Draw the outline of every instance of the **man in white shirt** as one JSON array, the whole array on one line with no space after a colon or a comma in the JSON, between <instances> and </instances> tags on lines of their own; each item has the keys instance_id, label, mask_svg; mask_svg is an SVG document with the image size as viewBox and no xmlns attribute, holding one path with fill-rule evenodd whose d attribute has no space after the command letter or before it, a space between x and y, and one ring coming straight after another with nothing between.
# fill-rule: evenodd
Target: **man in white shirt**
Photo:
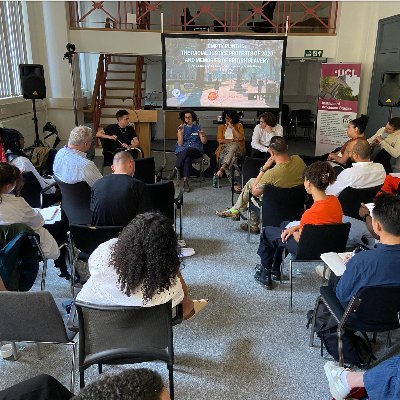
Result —
<instances>
[{"instance_id":1,"label":"man in white shirt","mask_svg":"<svg viewBox=\"0 0 400 400\"><path fill-rule=\"evenodd\" d=\"M91 129L84 126L78 126L73 129L70 134L68 145L58 151L55 158L53 168L54 174L57 178L66 183L72 184L83 181L88 183L91 188L96 181L103 177L94 163L86 158L86 153L89 149L91 145L92 139Z\"/></svg>"},{"instance_id":2,"label":"man in white shirt","mask_svg":"<svg viewBox=\"0 0 400 400\"><path fill-rule=\"evenodd\" d=\"M374 149L374 154L372 158L374 162L378 162L383 164L387 173L395 172L396 173L400 172L400 117L392 117L385 126L379 129L368 141Z\"/></svg>"},{"instance_id":3,"label":"man in white shirt","mask_svg":"<svg viewBox=\"0 0 400 400\"><path fill-rule=\"evenodd\" d=\"M252 148L251 157L256 158L268 158L269 156L268 150L271 138L275 136L279 136L283 137L283 129L281 125L277 124L276 118L274 114L270 112L260 114L259 119L259 124L255 127L253 132L251 146Z\"/></svg>"},{"instance_id":4,"label":"man in white shirt","mask_svg":"<svg viewBox=\"0 0 400 400\"><path fill-rule=\"evenodd\" d=\"M346 151L354 162L353 162L352 167L344 170L338 175L337 180L326 189L326 194L338 196L346 187L361 188L368 188L380 185L382 185L386 176L385 170L381 164L370 161L370 153L371 149L369 143L363 139L355 139L347 146Z\"/></svg>"},{"instance_id":5,"label":"man in white shirt","mask_svg":"<svg viewBox=\"0 0 400 400\"><path fill-rule=\"evenodd\" d=\"M339 174L336 181L327 187L326 194L338 196L346 187L360 188L358 189L374 187L383 184L386 174L384 167L380 164L371 162L370 157L371 148L368 142L363 139L356 139L348 144L346 150L351 158L354 162L352 167L346 169ZM365 222L348 216L343 216L343 222L351 222L351 227L348 240L348 246L353 246L359 244L367 245L367 247L373 247L375 243L375 238L371 235Z\"/></svg>"}]
</instances>

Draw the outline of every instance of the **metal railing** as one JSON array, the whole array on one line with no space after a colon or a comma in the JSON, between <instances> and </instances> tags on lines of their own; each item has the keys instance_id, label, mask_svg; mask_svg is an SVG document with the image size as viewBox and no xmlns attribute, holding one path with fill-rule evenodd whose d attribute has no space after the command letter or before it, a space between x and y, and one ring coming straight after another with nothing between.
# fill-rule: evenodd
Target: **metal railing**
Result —
<instances>
[{"instance_id":1,"label":"metal railing","mask_svg":"<svg viewBox=\"0 0 400 400\"><path fill-rule=\"evenodd\" d=\"M142 30L152 30L159 31L161 27L161 12L163 12L163 31L213 32L258 33L271 33L282 34L288 29L288 34L308 34L329 35L336 34L338 7L338 1L266 1L262 2L248 1L234 2L230 1L190 2L183 1L177 2L123 1L113 2L109 1L70 1L69 6L70 27L76 29L94 28L101 29Z\"/></svg>"}]
</instances>

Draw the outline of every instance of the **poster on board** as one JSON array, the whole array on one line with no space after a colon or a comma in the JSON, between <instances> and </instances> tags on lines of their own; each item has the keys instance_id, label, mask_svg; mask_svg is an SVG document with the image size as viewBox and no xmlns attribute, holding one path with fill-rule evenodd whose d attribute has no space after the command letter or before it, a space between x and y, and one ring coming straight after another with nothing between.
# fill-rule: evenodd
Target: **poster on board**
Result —
<instances>
[{"instance_id":1,"label":"poster on board","mask_svg":"<svg viewBox=\"0 0 400 400\"><path fill-rule=\"evenodd\" d=\"M348 124L351 120L356 118L358 109L358 99L361 70L361 64L345 63L335 63L333 64L322 64L321 67L320 90L319 90L317 123L315 155L321 155L332 151L336 148L342 146L348 139L346 132Z\"/></svg>"}]
</instances>

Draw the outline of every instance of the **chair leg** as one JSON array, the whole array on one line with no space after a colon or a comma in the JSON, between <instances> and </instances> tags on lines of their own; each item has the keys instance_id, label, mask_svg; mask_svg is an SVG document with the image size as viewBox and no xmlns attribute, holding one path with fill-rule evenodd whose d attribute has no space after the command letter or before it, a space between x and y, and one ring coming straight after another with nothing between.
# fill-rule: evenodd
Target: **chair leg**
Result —
<instances>
[{"instance_id":1,"label":"chair leg","mask_svg":"<svg viewBox=\"0 0 400 400\"><path fill-rule=\"evenodd\" d=\"M247 228L247 243L250 243L250 211L251 213L250 208L248 208L247 213L247 225L248 223Z\"/></svg>"},{"instance_id":2,"label":"chair leg","mask_svg":"<svg viewBox=\"0 0 400 400\"><path fill-rule=\"evenodd\" d=\"M43 261L42 271L41 282L41 291L45 290L45 288L46 282L45 284L47 269L47 258L44 258Z\"/></svg>"},{"instance_id":3,"label":"chair leg","mask_svg":"<svg viewBox=\"0 0 400 400\"><path fill-rule=\"evenodd\" d=\"M36 347L38 358L38 359L42 359L42 355L41 350L40 343L36 343Z\"/></svg>"},{"instance_id":4,"label":"chair leg","mask_svg":"<svg viewBox=\"0 0 400 400\"><path fill-rule=\"evenodd\" d=\"M70 386L70 390L73 394L74 393L75 381L75 372L76 364L77 346L77 342L73 342L72 347L73 347L72 362L71 371Z\"/></svg>"},{"instance_id":5,"label":"chair leg","mask_svg":"<svg viewBox=\"0 0 400 400\"><path fill-rule=\"evenodd\" d=\"M173 365L168 365L169 375L169 380L170 396L171 400L174 400L174 387L173 370Z\"/></svg>"},{"instance_id":6,"label":"chair leg","mask_svg":"<svg viewBox=\"0 0 400 400\"><path fill-rule=\"evenodd\" d=\"M15 342L12 342L12 346L13 354L14 361L16 361L18 358L18 353L17 349L16 344Z\"/></svg>"},{"instance_id":7,"label":"chair leg","mask_svg":"<svg viewBox=\"0 0 400 400\"><path fill-rule=\"evenodd\" d=\"M289 265L289 273L290 291L289 309L290 314L292 312L292 308L293 290L293 269L293 260L290 260Z\"/></svg>"},{"instance_id":8,"label":"chair leg","mask_svg":"<svg viewBox=\"0 0 400 400\"><path fill-rule=\"evenodd\" d=\"M392 344L391 341L392 335L392 331L389 331L387 336L386 347L388 349L390 348Z\"/></svg>"},{"instance_id":9,"label":"chair leg","mask_svg":"<svg viewBox=\"0 0 400 400\"><path fill-rule=\"evenodd\" d=\"M85 385L84 371L83 367L80 367L80 387L81 389L86 386Z\"/></svg>"},{"instance_id":10,"label":"chair leg","mask_svg":"<svg viewBox=\"0 0 400 400\"><path fill-rule=\"evenodd\" d=\"M340 367L344 367L344 362L343 347L342 334L342 330L339 325L337 329L338 346L339 360L339 365Z\"/></svg>"}]
</instances>

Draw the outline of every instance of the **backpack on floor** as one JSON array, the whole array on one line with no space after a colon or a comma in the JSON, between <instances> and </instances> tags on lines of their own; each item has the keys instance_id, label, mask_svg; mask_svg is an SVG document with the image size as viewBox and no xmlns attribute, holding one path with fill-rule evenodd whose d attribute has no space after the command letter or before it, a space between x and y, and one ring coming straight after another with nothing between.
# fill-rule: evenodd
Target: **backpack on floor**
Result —
<instances>
[{"instance_id":1,"label":"backpack on floor","mask_svg":"<svg viewBox=\"0 0 400 400\"><path fill-rule=\"evenodd\" d=\"M321 341L321 357L323 354L323 347L337 361L339 361L337 331L337 322L324 303L320 303L316 312L315 331L320 339ZM347 364L354 365L360 367L367 365L373 357L370 344L367 337L365 338L358 335L353 331L345 329L342 335L344 362Z\"/></svg>"}]
</instances>

